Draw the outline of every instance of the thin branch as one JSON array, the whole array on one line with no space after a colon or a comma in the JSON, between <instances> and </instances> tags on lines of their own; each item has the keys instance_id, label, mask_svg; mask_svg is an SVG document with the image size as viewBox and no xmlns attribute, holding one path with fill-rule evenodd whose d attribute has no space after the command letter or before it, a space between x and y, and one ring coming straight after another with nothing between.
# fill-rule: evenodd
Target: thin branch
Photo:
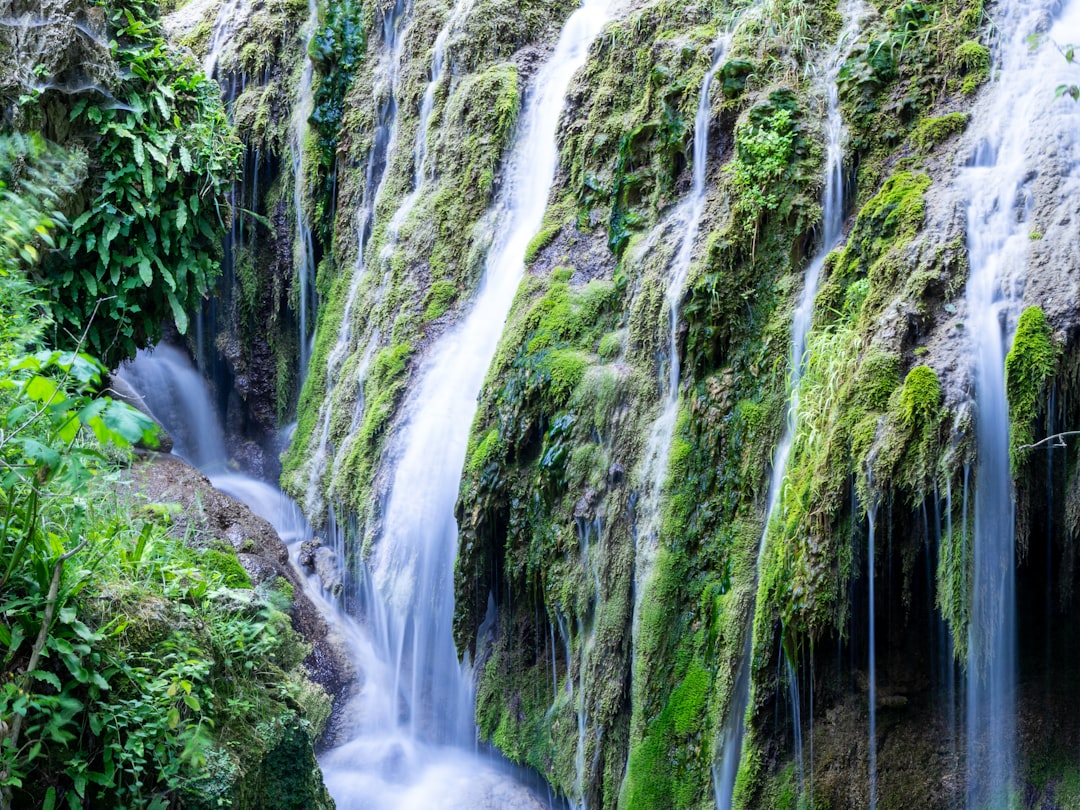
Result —
<instances>
[{"instance_id":1,"label":"thin branch","mask_svg":"<svg viewBox=\"0 0 1080 810\"><path fill-rule=\"evenodd\" d=\"M1033 449L1052 442L1051 448L1062 448L1067 446L1064 441L1064 437L1080 435L1080 431L1066 431L1053 434L1035 443L1022 445L1017 448L1019 450Z\"/></svg>"}]
</instances>

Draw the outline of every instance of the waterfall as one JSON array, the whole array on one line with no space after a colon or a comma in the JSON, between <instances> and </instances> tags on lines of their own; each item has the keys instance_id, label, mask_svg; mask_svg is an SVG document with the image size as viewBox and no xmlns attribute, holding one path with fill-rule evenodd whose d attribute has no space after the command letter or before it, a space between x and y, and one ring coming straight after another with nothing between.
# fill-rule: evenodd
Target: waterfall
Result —
<instances>
[{"instance_id":1,"label":"waterfall","mask_svg":"<svg viewBox=\"0 0 1080 810\"><path fill-rule=\"evenodd\" d=\"M308 0L309 15L304 30L304 61L295 104L290 120L289 145L293 175L293 203L296 226L294 265L299 283L298 309L299 317L299 379L305 380L314 338L309 323L313 323L317 305L315 286L315 254L306 196L305 166L303 158L304 142L313 108L313 63L307 55L317 24L318 6L316 0Z\"/></svg>"},{"instance_id":2,"label":"waterfall","mask_svg":"<svg viewBox=\"0 0 1080 810\"><path fill-rule=\"evenodd\" d=\"M330 753L326 779L339 809L360 808L367 810L409 810L438 806L450 810L501 810L509 805L520 810L549 810L552 804L526 783L529 775L493 758L482 758L464 749L430 750L389 735L354 752L357 766L343 770L333 765L334 751ZM162 343L151 351L143 351L117 371L174 439L174 453L204 472L215 487L243 503L271 523L288 548L294 566L302 543L313 538L312 529L297 505L274 485L232 470L226 455L224 433L205 382L184 350ZM371 698L367 706L381 706L384 723L394 724L390 691L379 691L388 670L379 666L378 652L366 628L344 612L324 594L318 578L299 571L306 595L322 612L355 659L363 663L360 679Z\"/></svg>"},{"instance_id":3,"label":"waterfall","mask_svg":"<svg viewBox=\"0 0 1080 810\"><path fill-rule=\"evenodd\" d=\"M1071 153L1070 170L1076 163L1077 107L1071 99L1054 101L1055 86L1074 81L1075 73L1053 46L1033 47L1029 35L1045 30L1047 19L1061 10L1048 35L1057 44L1080 40L1080 2L1024 2L1009 0L998 5L997 28L1004 33L998 49L999 77L988 102L971 127L977 146L962 179L967 198L967 241L970 270L966 293L967 325L974 373L977 459L974 481L972 558L967 667L967 798L969 807L1004 806L1018 791L1016 745L1017 628L1016 621L1014 503L1009 457L1009 419L1004 376L1004 355L1014 332L1024 288L1029 247L1028 216L1035 191L1032 182L1050 143ZM1061 133L1070 133L1069 142L1062 144Z\"/></svg>"},{"instance_id":4,"label":"waterfall","mask_svg":"<svg viewBox=\"0 0 1080 810\"><path fill-rule=\"evenodd\" d=\"M826 183L823 196L823 233L818 253L806 270L803 289L792 319L786 423L784 433L774 453L772 473L768 491L765 524L759 544L753 587L756 597L757 577L765 554L768 532L780 502L782 485L797 426L799 382L805 369L805 352L821 270L830 251L839 244L842 237L845 208L844 187L844 146L846 130L840 108L838 74L857 38L865 10L862 0L848 0L846 11L846 24L830 59L825 82L827 97L826 140ZM735 688L720 737L721 760L718 768L714 766L714 786L717 808L730 810L742 748L746 710L749 702L753 615L752 607L741 659L736 677Z\"/></svg>"},{"instance_id":5,"label":"waterfall","mask_svg":"<svg viewBox=\"0 0 1080 810\"><path fill-rule=\"evenodd\" d=\"M356 661L366 678L355 707L352 739L323 757L326 779L340 808L404 806L394 777L404 763L433 774L475 742L470 668L459 663L452 634L454 563L458 546L454 507L477 397L522 274L526 246L541 224L557 161L556 131L569 82L584 62L591 44L608 19L608 0L588 0L567 20L552 56L539 68L521 117L496 214L503 225L487 259L481 285L473 306L458 327L444 335L429 351L403 407L404 421L387 455L391 465L382 530L358 582L360 610L371 639L371 650ZM446 807L445 786L431 786L441 805Z\"/></svg>"}]
</instances>

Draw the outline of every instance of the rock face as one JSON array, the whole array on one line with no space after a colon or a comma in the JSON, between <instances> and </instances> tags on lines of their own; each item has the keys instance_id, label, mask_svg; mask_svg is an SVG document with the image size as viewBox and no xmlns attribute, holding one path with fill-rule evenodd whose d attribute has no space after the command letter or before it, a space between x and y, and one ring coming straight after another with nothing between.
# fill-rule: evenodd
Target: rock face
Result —
<instances>
[{"instance_id":1,"label":"rock face","mask_svg":"<svg viewBox=\"0 0 1080 810\"><path fill-rule=\"evenodd\" d=\"M175 504L181 508L172 518L170 533L197 547L204 547L215 541L225 540L231 545L254 587L280 580L288 584L291 595L290 615L293 626L313 648L305 662L313 681L322 686L335 701L346 695L352 687L357 676L346 653L319 610L306 595L299 577L289 562L288 549L270 524L245 505L216 489L203 474L175 456L151 452L132 468L132 476L137 492L152 503Z\"/></svg>"}]
</instances>

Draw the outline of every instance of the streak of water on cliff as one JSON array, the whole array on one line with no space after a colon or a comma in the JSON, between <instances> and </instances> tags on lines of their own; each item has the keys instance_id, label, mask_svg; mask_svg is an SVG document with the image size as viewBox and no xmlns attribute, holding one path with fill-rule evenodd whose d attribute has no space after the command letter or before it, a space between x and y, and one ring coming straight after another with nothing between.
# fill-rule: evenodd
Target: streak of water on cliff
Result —
<instances>
[{"instance_id":1,"label":"streak of water on cliff","mask_svg":"<svg viewBox=\"0 0 1080 810\"><path fill-rule=\"evenodd\" d=\"M446 21L436 37L432 52L431 74L422 97L413 151L413 172L412 189L402 200L390 219L385 243L380 251L379 262L384 269L382 281L374 296L373 309L381 305L392 280L392 270L389 264L399 243L401 230L426 188L430 170L427 159L428 153L429 126L434 109L435 95L446 73L446 51L448 39L473 5L474 0L457 0ZM378 345L381 333L378 328L371 326L365 337L364 359L350 381L358 388L349 428L345 440L334 456L331 478L336 477L340 464L349 455L348 442L357 439L365 409L364 384L370 365L371 354ZM328 434L330 410L328 406L317 456L321 457L321 464L325 465L328 447ZM309 477L308 502L313 503L316 496L311 489L321 484L318 478Z\"/></svg>"},{"instance_id":2,"label":"streak of water on cliff","mask_svg":"<svg viewBox=\"0 0 1080 810\"><path fill-rule=\"evenodd\" d=\"M803 288L791 325L791 354L789 359L788 400L785 430L773 456L773 468L768 492L765 525L759 545L754 577L752 601L756 598L757 578L764 557L769 529L780 502L783 481L797 426L798 412L798 388L805 366L805 354L820 274L829 253L841 241L845 214L844 177L844 151L846 130L840 108L838 80L839 71L856 41L865 10L862 0L849 0L846 9L846 24L831 57L825 80L827 99L826 135L827 140L826 183L823 198L823 233L818 253L806 270ZM750 688L750 661L752 650L753 606L747 626L742 658L737 671L735 689L720 737L720 764L714 767L714 788L717 808L730 810L741 753Z\"/></svg>"},{"instance_id":3,"label":"streak of water on cliff","mask_svg":"<svg viewBox=\"0 0 1080 810\"><path fill-rule=\"evenodd\" d=\"M234 42L234 35L238 27L246 21L249 15L250 5L250 0L226 0L220 7L212 29L206 56L202 62L203 71L207 77L216 78L218 63L221 57Z\"/></svg>"},{"instance_id":4,"label":"streak of water on cliff","mask_svg":"<svg viewBox=\"0 0 1080 810\"><path fill-rule=\"evenodd\" d=\"M974 120L970 131L978 145L961 181L967 197L967 241L970 270L966 294L968 324L974 373L977 458L974 482L972 561L967 668L967 799L969 807L1002 806L1016 793L1016 721L1017 651L1014 508L1009 456L1009 418L1004 379L1004 356L1015 329L1023 294L1030 242L1028 216L1034 192L1033 182L1049 136L1069 157L1069 170L1077 163L1078 108L1070 99L1054 101L1055 86L1076 80L1072 68L1053 46L1032 47L1031 34L1045 30L1047 20L1058 14L1048 37L1059 44L1080 41L1080 1L1063 2L1006 0L997 6L996 24L1002 35L997 52L1000 69L989 103Z\"/></svg>"},{"instance_id":5,"label":"streak of water on cliff","mask_svg":"<svg viewBox=\"0 0 1080 810\"><path fill-rule=\"evenodd\" d=\"M326 483L324 479L330 454L330 426L336 387L342 382L340 376L353 347L353 331L354 309L367 276L364 252L376 205L386 179L386 168L390 163L397 145L397 112L404 34L398 29L411 12L411 4L404 0L397 0L384 14L382 25L382 39L373 88L376 104L375 128L372 147L368 155L361 201L355 216L357 229L357 260L351 271L349 288L335 342L327 355L325 380L319 419L319 443L307 467L307 484L304 507L310 518L321 523L328 508L322 496ZM369 333L364 352L374 349L374 344ZM359 386L363 380L353 380Z\"/></svg>"},{"instance_id":6,"label":"streak of water on cliff","mask_svg":"<svg viewBox=\"0 0 1080 810\"><path fill-rule=\"evenodd\" d=\"M315 253L306 195L305 167L303 153L305 137L308 131L308 122L314 108L313 93L313 63L307 54L318 23L318 6L316 0L308 0L308 18L304 27L303 65L295 103L290 117L289 144L293 174L293 205L296 222L296 235L294 249L294 261L295 273L299 281L298 311L299 317L299 380L306 378L314 338L313 326L317 305L315 286Z\"/></svg>"},{"instance_id":7,"label":"streak of water on cliff","mask_svg":"<svg viewBox=\"0 0 1080 810\"><path fill-rule=\"evenodd\" d=\"M681 368L678 341L681 322L681 307L685 284L707 199L706 179L710 128L712 115L711 84L723 64L734 32L734 25L721 34L713 45L711 64L702 81L694 127L691 195L679 206L673 218L673 228L682 234L678 250L669 266L665 299L669 311L668 326L669 330L666 363L660 362L659 386L662 411L652 426L642 474L642 494L635 531L635 586L634 627L636 631L641 602L645 592L659 540L662 495L678 411Z\"/></svg>"}]
</instances>

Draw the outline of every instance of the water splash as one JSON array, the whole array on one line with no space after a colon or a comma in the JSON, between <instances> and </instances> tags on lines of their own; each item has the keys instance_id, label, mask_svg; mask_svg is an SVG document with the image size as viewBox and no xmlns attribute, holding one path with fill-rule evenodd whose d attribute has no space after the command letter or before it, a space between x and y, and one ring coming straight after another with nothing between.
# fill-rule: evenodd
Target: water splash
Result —
<instances>
[{"instance_id":1,"label":"water splash","mask_svg":"<svg viewBox=\"0 0 1080 810\"><path fill-rule=\"evenodd\" d=\"M829 252L841 241L845 214L844 153L846 130L840 108L838 80L839 71L855 43L866 11L862 0L849 0L846 10L846 24L830 59L825 79L827 99L826 135L827 140L826 183L823 198L823 234L818 253L806 270L803 289L792 319L788 388L788 402L785 430L773 456L773 467L768 491L765 526L759 545L752 588L756 596L757 577L762 567L769 528L779 504L783 481L797 426L799 384L805 368L806 347L820 275ZM750 686L750 661L752 650L752 620L748 625L734 693L720 738L721 759L719 768L714 768L714 787L717 808L730 810L742 748Z\"/></svg>"}]
</instances>

